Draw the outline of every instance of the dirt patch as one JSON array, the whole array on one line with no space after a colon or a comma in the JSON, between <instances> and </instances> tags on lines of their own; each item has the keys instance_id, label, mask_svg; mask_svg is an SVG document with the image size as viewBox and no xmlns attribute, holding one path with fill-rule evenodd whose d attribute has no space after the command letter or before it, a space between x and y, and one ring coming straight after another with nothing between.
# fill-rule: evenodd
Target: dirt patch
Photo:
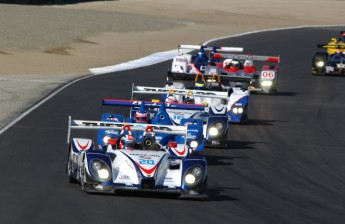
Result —
<instances>
[{"instance_id":1,"label":"dirt patch","mask_svg":"<svg viewBox=\"0 0 345 224\"><path fill-rule=\"evenodd\" d=\"M72 50L72 48L60 47L56 48L50 49L44 51L44 53L54 54L65 55L70 55L72 54L68 51L71 50Z\"/></svg>"}]
</instances>

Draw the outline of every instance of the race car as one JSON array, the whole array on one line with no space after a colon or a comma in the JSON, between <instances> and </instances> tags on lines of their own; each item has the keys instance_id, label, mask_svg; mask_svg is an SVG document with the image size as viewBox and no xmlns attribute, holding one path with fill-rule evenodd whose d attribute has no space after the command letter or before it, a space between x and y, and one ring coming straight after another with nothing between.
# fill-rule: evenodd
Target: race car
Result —
<instances>
[{"instance_id":1,"label":"race car","mask_svg":"<svg viewBox=\"0 0 345 224\"><path fill-rule=\"evenodd\" d=\"M200 125L191 123L184 123L187 125L179 126L129 123L110 121L73 120L69 116L67 144L69 143L68 153L67 172L70 183L80 183L82 191L89 193L104 193L115 194L121 191L141 191L175 193L181 198L195 198L202 199L206 197L207 183L207 162L205 158L198 149L198 139L204 139L200 135ZM99 145L91 139L87 138L71 138L71 129L94 130L109 130L113 133L119 131L117 138L104 137L103 140L107 140L107 146L105 147ZM159 143L159 139L155 136L162 135L167 136L168 140L164 145ZM184 152L177 156L171 151L177 151ZM139 142L134 141L138 136L139 138ZM143 133L138 135L137 132Z\"/></svg>"},{"instance_id":2,"label":"race car","mask_svg":"<svg viewBox=\"0 0 345 224\"><path fill-rule=\"evenodd\" d=\"M345 75L345 43L341 43L335 42L332 44L328 43L328 44L317 44L318 50L314 55L312 59L312 74L315 75Z\"/></svg>"},{"instance_id":3,"label":"race car","mask_svg":"<svg viewBox=\"0 0 345 224\"><path fill-rule=\"evenodd\" d=\"M224 75L251 77L251 85L248 87L251 92L267 94L274 94L277 92L278 80L278 65L276 64L280 62L280 56L267 56L255 55L233 54L215 53L211 53L210 57L214 60L213 66L211 65L205 67L205 74L212 74L216 73ZM261 70L257 69L255 65L256 61L257 62L261 63Z\"/></svg>"},{"instance_id":4,"label":"race car","mask_svg":"<svg viewBox=\"0 0 345 224\"><path fill-rule=\"evenodd\" d=\"M211 108L204 104L196 104L172 102L160 102L157 100L150 101L134 100L124 100L107 98L102 100L102 106L123 106L130 107L130 123L135 121L140 122L140 118L137 117L138 115L147 114L145 120L149 123L156 124L173 125L177 126L184 125L185 121L198 120L204 136L204 145L210 147L221 147L226 148L228 142L227 138L228 130L228 126L226 110L223 106L215 106ZM162 92L155 92L161 88L152 87L149 93L133 88L132 94L138 93L143 94L147 93L151 95L158 94L162 95L167 92L165 88ZM143 102L145 105L145 109L143 109Z\"/></svg>"},{"instance_id":5,"label":"race car","mask_svg":"<svg viewBox=\"0 0 345 224\"><path fill-rule=\"evenodd\" d=\"M210 63L210 59L209 54L212 52L242 52L244 48L236 47L223 47L198 45L178 45L178 55L174 57L170 71L173 72L186 73L190 73L194 74L199 73L203 73L206 66ZM198 50L197 54L195 55L188 53L192 50Z\"/></svg>"},{"instance_id":6,"label":"race car","mask_svg":"<svg viewBox=\"0 0 345 224\"><path fill-rule=\"evenodd\" d=\"M245 123L248 119L248 114L250 95L248 88L251 81L251 77L231 75L218 75L218 70L217 66L207 67L206 74L201 74L175 73L169 72L167 76L167 84L166 89L173 88L174 92L180 94L185 94L191 91L196 103L207 103L209 108L214 107L216 111L218 108L223 108L226 112L228 122L233 123Z\"/></svg>"}]
</instances>

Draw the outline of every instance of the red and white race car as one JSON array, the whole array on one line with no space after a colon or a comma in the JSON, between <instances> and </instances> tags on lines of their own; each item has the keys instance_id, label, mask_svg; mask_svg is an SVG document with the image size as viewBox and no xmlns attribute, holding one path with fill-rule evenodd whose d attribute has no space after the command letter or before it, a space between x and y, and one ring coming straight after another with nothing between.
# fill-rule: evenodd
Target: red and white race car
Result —
<instances>
[{"instance_id":1,"label":"red and white race car","mask_svg":"<svg viewBox=\"0 0 345 224\"><path fill-rule=\"evenodd\" d=\"M278 76L278 65L277 65L280 61L280 56L265 56L255 55L233 54L211 53L209 66L206 66L205 70L205 74L218 74L236 76L242 77L245 76L253 78L250 87L249 85L249 89L253 92L258 92L268 94L274 94L277 92ZM255 66L254 62L258 62L258 64L261 64L261 70L256 68L260 66Z\"/></svg>"}]
</instances>

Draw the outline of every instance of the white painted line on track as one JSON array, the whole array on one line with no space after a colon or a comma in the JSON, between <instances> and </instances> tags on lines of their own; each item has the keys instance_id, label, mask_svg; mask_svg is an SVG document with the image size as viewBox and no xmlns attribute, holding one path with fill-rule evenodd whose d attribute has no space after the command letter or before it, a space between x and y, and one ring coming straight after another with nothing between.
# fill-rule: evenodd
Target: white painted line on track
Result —
<instances>
[{"instance_id":1,"label":"white painted line on track","mask_svg":"<svg viewBox=\"0 0 345 224\"><path fill-rule=\"evenodd\" d=\"M108 66L100 68L95 68L89 69L93 74L98 75L104 74L117 71L122 71L142 67L159 63L171 59L177 54L177 50L170 50L172 51L159 52L142 58L117 65L112 66ZM30 108L21 115L0 130L0 135L10 128L34 110L43 104L56 95L64 89L73 84L79 81L93 76L85 76L80 78L79 78L70 82L58 89ZM217 40L221 40L227 38L231 38L258 33L274 31L287 30L292 29L311 28L334 27L340 26L344 26L345 24L340 24L336 25L310 25L291 27L279 28L263 30L254 31L233 35L213 39L203 43L205 45L209 43Z\"/></svg>"},{"instance_id":2,"label":"white painted line on track","mask_svg":"<svg viewBox=\"0 0 345 224\"><path fill-rule=\"evenodd\" d=\"M79 81L87 78L91 76L83 76L85 77L81 77L70 82L50 94L41 101L34 105L10 123L4 127L0 130L0 135L10 128L22 119L33 111L40 106L56 95L64 89L75 83Z\"/></svg>"},{"instance_id":3,"label":"white painted line on track","mask_svg":"<svg viewBox=\"0 0 345 224\"><path fill-rule=\"evenodd\" d=\"M160 52L152 54L142 58L130 61L116 65L89 69L94 75L98 75L113 72L121 71L138 68L155 64L171 59L176 55L178 54L178 50L169 50L171 51ZM191 52L191 50L180 50L180 52L187 53L187 52Z\"/></svg>"}]
</instances>

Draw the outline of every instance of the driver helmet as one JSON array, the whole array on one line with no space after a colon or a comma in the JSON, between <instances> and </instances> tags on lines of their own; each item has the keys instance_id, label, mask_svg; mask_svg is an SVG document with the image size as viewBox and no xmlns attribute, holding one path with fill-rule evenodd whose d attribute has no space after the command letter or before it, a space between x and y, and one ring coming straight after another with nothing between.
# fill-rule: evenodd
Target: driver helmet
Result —
<instances>
[{"instance_id":1,"label":"driver helmet","mask_svg":"<svg viewBox=\"0 0 345 224\"><path fill-rule=\"evenodd\" d=\"M148 121L149 115L145 107L145 105L144 101L143 101L140 106L139 110L135 113L135 116L136 122L143 123L147 123Z\"/></svg>"},{"instance_id":2,"label":"driver helmet","mask_svg":"<svg viewBox=\"0 0 345 224\"><path fill-rule=\"evenodd\" d=\"M227 59L223 61L223 68L229 68L231 63L232 59Z\"/></svg>"},{"instance_id":3,"label":"driver helmet","mask_svg":"<svg viewBox=\"0 0 345 224\"><path fill-rule=\"evenodd\" d=\"M240 63L237 59L233 59L230 64L230 67L235 68L239 68L240 67Z\"/></svg>"},{"instance_id":4,"label":"driver helmet","mask_svg":"<svg viewBox=\"0 0 345 224\"><path fill-rule=\"evenodd\" d=\"M337 39L335 38L331 38L331 42L330 40L331 43L336 43L337 41Z\"/></svg>"},{"instance_id":5,"label":"driver helmet","mask_svg":"<svg viewBox=\"0 0 345 224\"><path fill-rule=\"evenodd\" d=\"M121 139L122 147L124 149L133 149L135 144L135 138L131 135L130 131L129 134L124 135Z\"/></svg>"},{"instance_id":6,"label":"driver helmet","mask_svg":"<svg viewBox=\"0 0 345 224\"><path fill-rule=\"evenodd\" d=\"M203 58L204 57L204 53L200 51L198 53L198 58Z\"/></svg>"},{"instance_id":7,"label":"driver helmet","mask_svg":"<svg viewBox=\"0 0 345 224\"><path fill-rule=\"evenodd\" d=\"M206 87L205 83L201 81L198 81L194 83L194 89L197 90L204 90Z\"/></svg>"},{"instance_id":8,"label":"driver helmet","mask_svg":"<svg viewBox=\"0 0 345 224\"><path fill-rule=\"evenodd\" d=\"M175 95L173 94L168 94L165 100L166 103L178 103L178 102Z\"/></svg>"},{"instance_id":9,"label":"driver helmet","mask_svg":"<svg viewBox=\"0 0 345 224\"><path fill-rule=\"evenodd\" d=\"M252 60L245 60L244 65L244 67L250 67L254 66L254 64Z\"/></svg>"},{"instance_id":10,"label":"driver helmet","mask_svg":"<svg viewBox=\"0 0 345 224\"><path fill-rule=\"evenodd\" d=\"M218 80L209 78L207 81L208 83L208 87L212 89L215 88L219 87L220 86L220 82L219 84Z\"/></svg>"}]
</instances>

